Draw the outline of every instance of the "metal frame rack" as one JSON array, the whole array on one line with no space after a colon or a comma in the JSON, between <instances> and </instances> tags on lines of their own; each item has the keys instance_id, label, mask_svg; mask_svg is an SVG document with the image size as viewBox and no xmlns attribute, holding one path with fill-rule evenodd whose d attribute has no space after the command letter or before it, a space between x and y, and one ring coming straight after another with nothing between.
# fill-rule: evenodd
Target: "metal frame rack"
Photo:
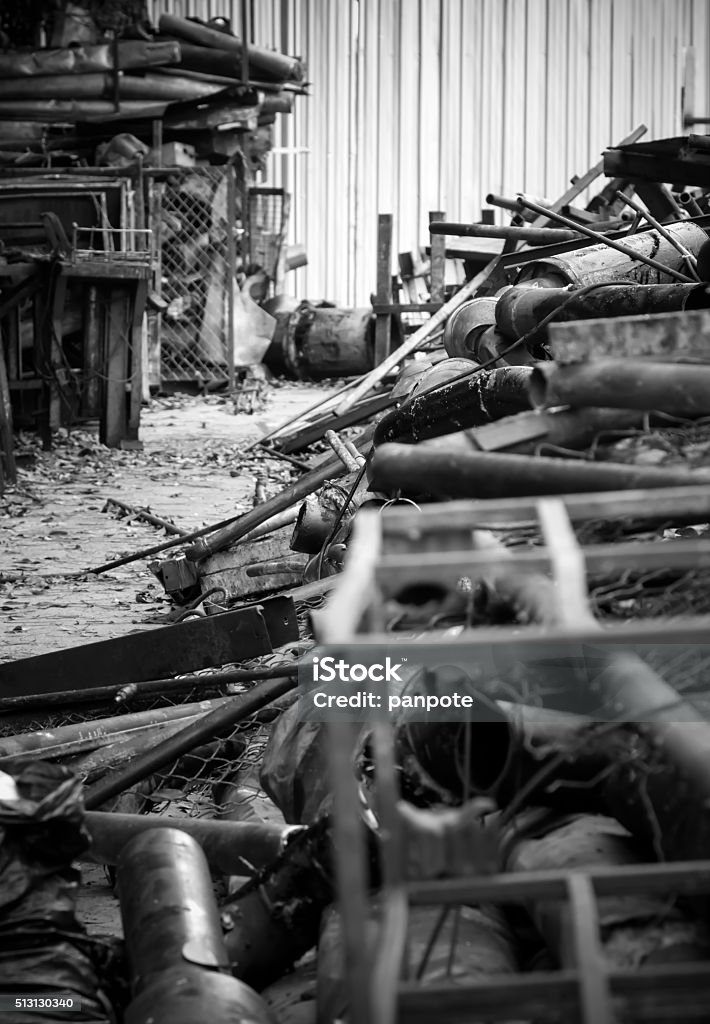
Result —
<instances>
[{"instance_id":1,"label":"metal frame rack","mask_svg":"<svg viewBox=\"0 0 710 1024\"><path fill-rule=\"evenodd\" d=\"M352 1024L386 1024L437 1020L451 1022L528 1020L612 1024L623 1021L703 1020L710 1016L710 969L707 961L618 970L604 962L597 909L598 898L623 894L701 894L710 893L710 861L690 861L593 870L492 874L408 883L403 868L403 834L398 816L392 728L388 722L374 721L372 735L382 885L379 930L373 944L368 911L368 874L361 799L352 763L355 734L351 723L329 722L328 731L333 783L336 871L347 967L347 990ZM556 597L555 624L469 629L447 641L447 652L474 658L483 645L516 653L522 659L554 641L572 644L605 642L624 648L641 643L707 644L708 616L636 623L604 629L591 617L587 601L587 569L615 572L665 567L702 569L710 566L710 541L677 539L669 543L578 544L572 522L627 517L693 523L708 521L710 492L705 486L653 490L429 505L423 509L401 506L358 516L345 573L328 607L317 619L318 639L325 644L393 643L395 636L385 632L384 601L415 581L435 582L445 589L498 569L549 572ZM569 923L568 955L558 970L423 985L406 974L408 907L416 905L523 904L536 899L564 902ZM475 529L538 524L545 546L516 555L508 550L474 550Z\"/></svg>"}]
</instances>

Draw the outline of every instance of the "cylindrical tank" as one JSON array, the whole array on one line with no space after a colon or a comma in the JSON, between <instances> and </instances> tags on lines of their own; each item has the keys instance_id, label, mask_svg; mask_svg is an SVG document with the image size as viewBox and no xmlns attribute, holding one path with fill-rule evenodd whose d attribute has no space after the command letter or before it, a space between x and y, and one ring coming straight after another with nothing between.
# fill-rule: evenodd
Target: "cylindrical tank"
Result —
<instances>
[{"instance_id":1,"label":"cylindrical tank","mask_svg":"<svg viewBox=\"0 0 710 1024\"><path fill-rule=\"evenodd\" d=\"M370 307L344 309L303 302L295 311L278 316L274 336L264 360L273 372L299 379L321 380L326 378L354 376L368 373L374 367L374 345L375 317ZM392 318L392 347L400 343L401 336L398 319Z\"/></svg>"},{"instance_id":2,"label":"cylindrical tank","mask_svg":"<svg viewBox=\"0 0 710 1024\"><path fill-rule=\"evenodd\" d=\"M669 284L673 281L671 277L602 243L598 243L563 254L528 263L522 266L515 283L519 284L543 277L548 278L551 285L562 287L570 284L580 287L591 284L619 281L642 284ZM654 229L623 237L624 244L637 252L679 272L686 272L685 260L681 253ZM701 247L708 239L706 232L696 224L688 221L665 225L667 231L696 257Z\"/></svg>"},{"instance_id":3,"label":"cylindrical tank","mask_svg":"<svg viewBox=\"0 0 710 1024\"><path fill-rule=\"evenodd\" d=\"M553 313L555 322L660 313L672 311L710 308L710 289L703 285L673 283L669 285L620 285L601 286L577 298L569 288L543 288L513 287L500 297L495 309L497 327L511 340L532 335L541 321Z\"/></svg>"},{"instance_id":4,"label":"cylindrical tank","mask_svg":"<svg viewBox=\"0 0 710 1024\"><path fill-rule=\"evenodd\" d=\"M175 829L155 829L137 835L124 847L118 862L118 887L133 999L125 1013L125 1024L192 1024L199 1019L213 1024L275 1024L275 1019L262 999L249 987L232 976L206 858L197 842L185 833Z\"/></svg>"}]
</instances>

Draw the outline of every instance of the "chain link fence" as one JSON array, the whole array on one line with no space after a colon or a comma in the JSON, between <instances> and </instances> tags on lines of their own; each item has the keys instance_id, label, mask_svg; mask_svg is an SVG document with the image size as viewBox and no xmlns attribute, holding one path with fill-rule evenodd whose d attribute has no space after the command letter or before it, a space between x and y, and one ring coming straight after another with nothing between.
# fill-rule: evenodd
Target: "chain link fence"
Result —
<instances>
[{"instance_id":1,"label":"chain link fence","mask_svg":"<svg viewBox=\"0 0 710 1024\"><path fill-rule=\"evenodd\" d=\"M227 344L230 309L230 292L236 270L234 252L238 249L239 213L235 199L236 190L229 185L229 176L235 173L231 165L197 167L162 186L155 216L158 222L156 236L159 248L160 294L167 306L162 316L161 335L161 379L168 382L196 382L204 385L227 380ZM230 245L230 231L235 234L234 245Z\"/></svg>"}]
</instances>

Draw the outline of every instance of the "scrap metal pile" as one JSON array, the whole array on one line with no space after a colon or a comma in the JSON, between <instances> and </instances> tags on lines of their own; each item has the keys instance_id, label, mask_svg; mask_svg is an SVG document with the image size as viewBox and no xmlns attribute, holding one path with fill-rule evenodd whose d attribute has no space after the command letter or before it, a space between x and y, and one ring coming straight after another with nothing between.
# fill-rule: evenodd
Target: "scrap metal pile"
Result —
<instances>
[{"instance_id":1,"label":"scrap metal pile","mask_svg":"<svg viewBox=\"0 0 710 1024\"><path fill-rule=\"evenodd\" d=\"M107 167L119 163L122 157L134 157L136 145L152 145L155 123L159 121L164 141L188 144L201 157L232 157L244 132L251 133L256 147L269 148L271 127L279 114L291 114L294 96L306 92L306 69L301 59L242 42L225 18L214 18L209 22L163 14L155 27L145 18L146 5L129 0L106 2L60 3L47 8L30 5L22 12L13 5L0 12L0 29L12 48L0 53L0 166L44 167L48 157L55 167L93 159L97 145ZM41 26L49 44L40 50L35 44Z\"/></svg>"},{"instance_id":2,"label":"scrap metal pile","mask_svg":"<svg viewBox=\"0 0 710 1024\"><path fill-rule=\"evenodd\" d=\"M644 179L637 170L606 186L582 211L573 202L604 168L596 167L557 202L492 197L516 214L503 252L455 293L380 364L258 444L293 467L294 482L269 496L267 479L258 479L253 510L96 568L97 573L144 557L182 610L181 621L159 630L1 665L0 816L5 833L0 894L27 879L1 930L3 988L29 948L48 950L31 987L69 991L97 993L92 1019L320 1022L419 1021L707 1021L710 1010L708 907L710 815L707 614L710 609L710 296L709 179L672 193L646 158ZM299 683L320 645L385 643L406 667L389 691L392 716L353 723L314 720L312 691ZM88 942L73 917L65 885L70 862L90 838L89 856L115 867L126 945ZM415 695L426 709L453 692L473 697L473 711L458 715L412 714ZM483 226L434 224L431 233L476 235ZM417 651L435 644L440 656L433 668L417 663ZM37 839L61 833L49 866ZM618 168L625 146L605 157Z\"/></svg>"}]
</instances>

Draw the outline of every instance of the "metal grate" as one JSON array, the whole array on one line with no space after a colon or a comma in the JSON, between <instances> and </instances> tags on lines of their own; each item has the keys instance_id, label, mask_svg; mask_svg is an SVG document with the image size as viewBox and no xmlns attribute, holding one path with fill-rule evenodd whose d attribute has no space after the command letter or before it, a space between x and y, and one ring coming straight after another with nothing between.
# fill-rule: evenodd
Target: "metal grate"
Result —
<instances>
[{"instance_id":1,"label":"metal grate","mask_svg":"<svg viewBox=\"0 0 710 1024\"><path fill-rule=\"evenodd\" d=\"M167 306L162 318L161 333L161 378L166 381L215 382L227 380L227 346L230 284L234 278L235 267L230 271L229 231L238 231L232 190L228 186L228 177L235 172L230 165L223 167L200 167L180 176L178 180L165 186L157 215L159 241L162 265L161 296Z\"/></svg>"}]
</instances>

